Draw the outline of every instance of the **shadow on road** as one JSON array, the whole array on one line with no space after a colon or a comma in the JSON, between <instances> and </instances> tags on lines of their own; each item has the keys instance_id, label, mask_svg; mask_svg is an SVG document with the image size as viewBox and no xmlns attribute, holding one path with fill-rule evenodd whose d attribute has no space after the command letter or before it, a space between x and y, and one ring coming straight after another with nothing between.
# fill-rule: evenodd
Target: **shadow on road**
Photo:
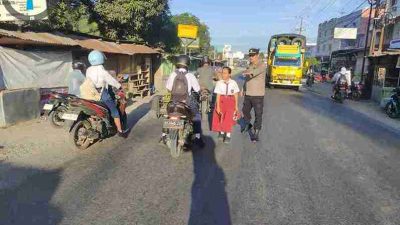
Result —
<instances>
[{"instance_id":1,"label":"shadow on road","mask_svg":"<svg viewBox=\"0 0 400 225\"><path fill-rule=\"evenodd\" d=\"M204 140L207 146L203 149L198 149L194 148L192 152L193 157L194 179L192 186L191 197L192 197L191 204L191 210L188 225L204 225L208 224L219 225L231 225L231 220L228 199L225 189L226 183L224 172L221 167L219 167L215 158L215 150L216 146L214 140L210 137L204 135Z\"/></svg>"},{"instance_id":2,"label":"shadow on road","mask_svg":"<svg viewBox=\"0 0 400 225\"><path fill-rule=\"evenodd\" d=\"M63 216L61 210L55 206L50 202L61 180L61 171L57 170L50 170L52 171L37 169L16 167L11 165L6 165L2 163L2 166L11 166L13 170L17 172L19 171L24 174L33 174L20 185L14 189L10 189L0 190L0 224L4 225L13 224L45 225L49 224L50 225L57 224L61 222Z\"/></svg>"},{"instance_id":3,"label":"shadow on road","mask_svg":"<svg viewBox=\"0 0 400 225\"><path fill-rule=\"evenodd\" d=\"M150 111L150 107L151 107L150 103L146 103L141 105L128 114L127 122L127 126L126 127L129 131L127 135L127 138L131 132L131 131L137 123L141 119Z\"/></svg>"},{"instance_id":4,"label":"shadow on road","mask_svg":"<svg viewBox=\"0 0 400 225\"><path fill-rule=\"evenodd\" d=\"M400 146L400 131L387 126L386 126L373 118L364 115L342 104L336 103L324 97L318 95L306 96L296 95L292 95L290 99L292 102L300 106L313 113L324 116L338 123L342 124L355 131L361 134L369 137L369 139L377 143L389 145L394 146L392 147Z\"/></svg>"}]
</instances>

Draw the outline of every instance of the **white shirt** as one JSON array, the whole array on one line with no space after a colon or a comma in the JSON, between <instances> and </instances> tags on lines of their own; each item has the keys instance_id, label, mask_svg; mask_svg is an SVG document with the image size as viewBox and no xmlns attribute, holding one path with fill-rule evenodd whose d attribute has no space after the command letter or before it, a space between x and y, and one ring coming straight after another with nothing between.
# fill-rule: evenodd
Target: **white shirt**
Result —
<instances>
[{"instance_id":1,"label":"white shirt","mask_svg":"<svg viewBox=\"0 0 400 225\"><path fill-rule=\"evenodd\" d=\"M227 83L223 80L219 80L216 84L214 91L215 94L226 95L233 95L240 92L239 86L235 80L229 79Z\"/></svg>"},{"instance_id":2,"label":"white shirt","mask_svg":"<svg viewBox=\"0 0 400 225\"><path fill-rule=\"evenodd\" d=\"M349 86L351 83L351 72L349 71L347 71L345 75L341 74L340 72L336 73L332 79L335 83L337 83L339 79L343 76L345 79L345 80Z\"/></svg>"},{"instance_id":3,"label":"white shirt","mask_svg":"<svg viewBox=\"0 0 400 225\"><path fill-rule=\"evenodd\" d=\"M191 73L187 73L186 76L186 77L188 84L188 92L190 96L192 88L195 92L199 92L200 90L200 86L198 81L196 77ZM174 81L177 75L174 71L169 77L166 84L166 88L170 91L172 91ZM179 71L186 72L186 70L182 68L180 68Z\"/></svg>"},{"instance_id":4,"label":"white shirt","mask_svg":"<svg viewBox=\"0 0 400 225\"><path fill-rule=\"evenodd\" d=\"M96 88L108 88L108 84L109 85L119 89L121 85L108 71L107 72L103 66L104 65L99 65L95 66L92 66L87 69L86 73L86 77L90 79L92 81Z\"/></svg>"}]
</instances>

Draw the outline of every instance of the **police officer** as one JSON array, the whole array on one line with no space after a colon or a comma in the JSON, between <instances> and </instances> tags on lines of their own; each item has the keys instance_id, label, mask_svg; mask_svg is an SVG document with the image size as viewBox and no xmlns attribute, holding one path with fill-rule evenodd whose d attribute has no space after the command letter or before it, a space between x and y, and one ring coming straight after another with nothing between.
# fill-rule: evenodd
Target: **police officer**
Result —
<instances>
[{"instance_id":1,"label":"police officer","mask_svg":"<svg viewBox=\"0 0 400 225\"><path fill-rule=\"evenodd\" d=\"M253 142L259 141L259 134L262 127L262 120L264 103L265 87L266 72L266 68L259 55L259 49L251 48L249 51L250 64L246 71L242 74L245 76L245 81L243 89L244 101L242 110L244 118L246 124L241 129L242 133L251 130L252 126L254 128L254 132L251 138ZM251 124L251 111L254 107L255 117L254 126Z\"/></svg>"}]
</instances>

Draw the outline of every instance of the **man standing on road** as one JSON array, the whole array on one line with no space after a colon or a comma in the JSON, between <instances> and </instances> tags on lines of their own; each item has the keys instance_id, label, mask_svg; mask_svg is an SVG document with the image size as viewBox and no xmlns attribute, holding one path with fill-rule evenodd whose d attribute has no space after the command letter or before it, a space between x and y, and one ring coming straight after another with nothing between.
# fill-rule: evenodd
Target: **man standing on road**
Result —
<instances>
[{"instance_id":1,"label":"man standing on road","mask_svg":"<svg viewBox=\"0 0 400 225\"><path fill-rule=\"evenodd\" d=\"M254 127L254 133L251 136L251 140L255 142L259 141L259 133L262 127L262 121L264 102L265 89L266 69L265 65L259 57L259 49L253 48L249 50L250 64L247 70L243 74L246 78L246 80L243 89L244 101L242 110L246 124L242 127L241 132L251 131L251 128ZM251 123L251 111L254 107L255 117L254 126Z\"/></svg>"}]
</instances>

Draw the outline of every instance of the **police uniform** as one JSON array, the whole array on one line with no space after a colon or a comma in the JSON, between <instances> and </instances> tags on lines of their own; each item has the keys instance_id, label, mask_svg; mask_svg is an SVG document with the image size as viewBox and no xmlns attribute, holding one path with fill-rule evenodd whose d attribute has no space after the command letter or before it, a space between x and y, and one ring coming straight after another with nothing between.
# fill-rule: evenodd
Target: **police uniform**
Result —
<instances>
[{"instance_id":1,"label":"police uniform","mask_svg":"<svg viewBox=\"0 0 400 225\"><path fill-rule=\"evenodd\" d=\"M264 103L265 88L266 74L266 68L261 58L257 65L251 64L249 66L245 72L251 74L248 76L246 76L246 80L243 88L245 93L243 107L242 108L244 119L248 125L251 121L251 111L254 107L255 114L255 118L254 127L258 136L258 132L262 127L262 119ZM249 55L255 55L259 54L259 49L253 48L249 50Z\"/></svg>"}]
</instances>

